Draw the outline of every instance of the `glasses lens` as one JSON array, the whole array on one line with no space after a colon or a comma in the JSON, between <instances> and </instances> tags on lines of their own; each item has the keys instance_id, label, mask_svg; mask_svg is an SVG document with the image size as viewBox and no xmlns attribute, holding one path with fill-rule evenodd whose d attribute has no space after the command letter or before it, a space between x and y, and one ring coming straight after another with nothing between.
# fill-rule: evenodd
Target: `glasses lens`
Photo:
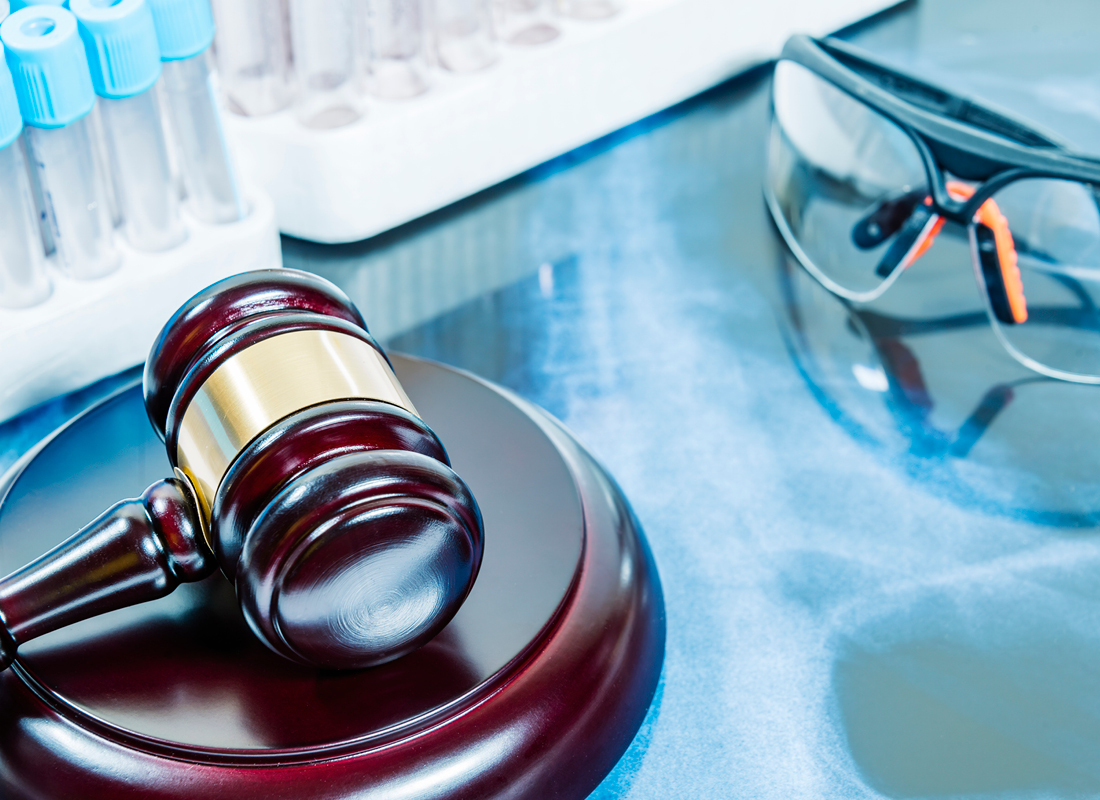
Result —
<instances>
[{"instance_id":1,"label":"glasses lens","mask_svg":"<svg viewBox=\"0 0 1100 800\"><path fill-rule=\"evenodd\" d=\"M1100 377L1100 209L1096 185L1053 179L1023 179L1007 185L982 205L970 229L979 278L988 293L994 324L1016 356L1067 376Z\"/></svg>"},{"instance_id":2,"label":"glasses lens","mask_svg":"<svg viewBox=\"0 0 1100 800\"><path fill-rule=\"evenodd\" d=\"M774 120L769 152L767 189L777 222L809 262L805 265L832 289L855 299L867 299L907 262L937 220L925 203L928 196L926 171L915 143L896 124L801 65L781 60L776 67L773 88Z\"/></svg>"}]
</instances>

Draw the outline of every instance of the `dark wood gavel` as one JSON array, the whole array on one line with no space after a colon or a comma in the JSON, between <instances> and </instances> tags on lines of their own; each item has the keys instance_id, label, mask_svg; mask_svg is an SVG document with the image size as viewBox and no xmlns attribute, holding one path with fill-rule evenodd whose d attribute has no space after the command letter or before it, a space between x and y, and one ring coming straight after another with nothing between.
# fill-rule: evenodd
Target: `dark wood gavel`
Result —
<instances>
[{"instance_id":1,"label":"dark wood gavel","mask_svg":"<svg viewBox=\"0 0 1100 800\"><path fill-rule=\"evenodd\" d=\"M47 554L0 581L0 669L8 667L21 643L87 617L166 595L183 582L200 580L219 568L235 584L240 606L251 629L270 649L292 660L325 668L362 668L392 660L427 642L454 616L475 582L483 553L481 513L468 487L451 468L442 444L416 411L354 305L332 284L304 272L276 270L248 273L219 282L193 297L173 316L155 341L144 372L145 404L152 423L164 442L176 476L153 484L137 499L120 502Z\"/></svg>"}]
</instances>

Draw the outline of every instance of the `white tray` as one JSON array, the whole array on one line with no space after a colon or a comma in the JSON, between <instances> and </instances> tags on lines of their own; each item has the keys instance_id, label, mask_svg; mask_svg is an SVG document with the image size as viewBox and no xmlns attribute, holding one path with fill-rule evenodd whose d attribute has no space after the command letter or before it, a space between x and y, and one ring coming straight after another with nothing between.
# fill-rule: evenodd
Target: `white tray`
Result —
<instances>
[{"instance_id":1,"label":"white tray","mask_svg":"<svg viewBox=\"0 0 1100 800\"><path fill-rule=\"evenodd\" d=\"M249 197L251 213L243 222L213 226L185 217L189 233L188 242L164 254L137 253L122 246L124 262L118 271L95 281L75 281L55 275L53 295L39 306L23 310L0 309L0 420L8 419L23 410L59 394L69 392L144 361L157 334L174 311L192 295L216 280L251 269L281 267L281 251L272 202L258 192Z\"/></svg>"},{"instance_id":2,"label":"white tray","mask_svg":"<svg viewBox=\"0 0 1100 800\"><path fill-rule=\"evenodd\" d=\"M434 84L427 95L399 102L372 101L363 120L338 130L318 131L300 127L290 111L256 119L226 113L226 127L242 175L273 197L280 230L292 236L326 243L347 242L366 238L454 202L705 90L742 70L776 56L786 38L795 31L822 35L895 4L896 0L623 0L624 10L610 20L586 22L562 20L563 33L555 42L528 48L501 46L502 59L485 71L461 76L434 71Z\"/></svg>"}]
</instances>

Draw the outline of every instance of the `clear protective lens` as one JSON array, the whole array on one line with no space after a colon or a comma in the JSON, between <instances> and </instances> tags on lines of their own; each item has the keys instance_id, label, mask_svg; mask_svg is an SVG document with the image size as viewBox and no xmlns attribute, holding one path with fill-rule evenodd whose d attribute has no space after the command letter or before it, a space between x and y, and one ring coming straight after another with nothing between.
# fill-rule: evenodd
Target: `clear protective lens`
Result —
<instances>
[{"instance_id":1,"label":"clear protective lens","mask_svg":"<svg viewBox=\"0 0 1100 800\"><path fill-rule=\"evenodd\" d=\"M1007 347L1024 363L1049 375L1079 380L1100 377L1100 189L1081 182L1043 178L1027 178L1008 184L984 203L971 227L971 240L979 281L987 291L993 324ZM996 229L998 217L1006 223L1008 235Z\"/></svg>"},{"instance_id":2,"label":"clear protective lens","mask_svg":"<svg viewBox=\"0 0 1100 800\"><path fill-rule=\"evenodd\" d=\"M783 60L776 65L773 88L774 116L766 181L768 198L781 229L804 265L831 289L853 300L870 300L883 290L893 276L909 263L938 220L926 203L929 196L927 174L915 142L895 123L799 64Z\"/></svg>"}]
</instances>

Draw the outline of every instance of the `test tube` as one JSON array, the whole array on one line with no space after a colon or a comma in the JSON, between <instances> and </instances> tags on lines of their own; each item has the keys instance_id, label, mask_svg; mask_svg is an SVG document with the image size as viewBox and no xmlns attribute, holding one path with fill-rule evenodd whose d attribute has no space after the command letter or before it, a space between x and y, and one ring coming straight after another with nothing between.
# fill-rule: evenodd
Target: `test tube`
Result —
<instances>
[{"instance_id":1,"label":"test tube","mask_svg":"<svg viewBox=\"0 0 1100 800\"><path fill-rule=\"evenodd\" d=\"M0 57L0 307L21 308L35 305L45 300L51 293L51 285L45 270L45 254L37 223L37 217L20 136L23 126L12 77L5 60Z\"/></svg>"},{"instance_id":2,"label":"test tube","mask_svg":"<svg viewBox=\"0 0 1100 800\"><path fill-rule=\"evenodd\" d=\"M557 38L561 34L553 19L552 0L494 0L494 14L497 33L502 40L510 44L528 46L543 44Z\"/></svg>"},{"instance_id":3,"label":"test tube","mask_svg":"<svg viewBox=\"0 0 1100 800\"><path fill-rule=\"evenodd\" d=\"M217 26L216 52L220 77L232 111L245 116L259 116L274 113L289 106L293 96L292 74L286 0L213 0L213 11Z\"/></svg>"},{"instance_id":4,"label":"test tube","mask_svg":"<svg viewBox=\"0 0 1100 800\"><path fill-rule=\"evenodd\" d=\"M88 119L96 98L75 17L67 10L50 5L33 5L10 15L0 25L0 38L5 47L5 58L12 72L30 156L39 181L60 267L76 279L92 279L113 272L122 262L113 240L113 229L104 188L104 178L95 159Z\"/></svg>"},{"instance_id":5,"label":"test tube","mask_svg":"<svg viewBox=\"0 0 1100 800\"><path fill-rule=\"evenodd\" d=\"M477 71L494 63L498 56L492 30L491 10L489 0L431 0L430 25L434 50L439 64L450 71L461 73Z\"/></svg>"},{"instance_id":6,"label":"test tube","mask_svg":"<svg viewBox=\"0 0 1100 800\"><path fill-rule=\"evenodd\" d=\"M125 237L135 249L146 252L159 252L175 248L188 237L179 214L179 196L172 179L157 94L153 89L161 74L160 52L151 10L144 0L71 0L70 7L78 21L95 90L101 99L99 106L105 140Z\"/></svg>"},{"instance_id":7,"label":"test tube","mask_svg":"<svg viewBox=\"0 0 1100 800\"><path fill-rule=\"evenodd\" d=\"M46 206L43 194L36 171L32 168L30 172L31 189L38 214L38 228L42 238L44 250L47 256L53 255L56 250L51 227L45 210ZM31 5L51 5L62 6L69 0L10 0L8 13L13 13ZM25 157L28 151L28 145L24 136L23 146ZM6 16L0 13L0 19Z\"/></svg>"},{"instance_id":8,"label":"test tube","mask_svg":"<svg viewBox=\"0 0 1100 800\"><path fill-rule=\"evenodd\" d=\"M371 93L384 99L401 99L420 95L429 88L424 48L422 9L420 0L366 0L368 45L368 87Z\"/></svg>"},{"instance_id":9,"label":"test tube","mask_svg":"<svg viewBox=\"0 0 1100 800\"><path fill-rule=\"evenodd\" d=\"M585 20L599 20L608 18L619 12L620 6L617 0L555 0L557 11L564 16Z\"/></svg>"},{"instance_id":10,"label":"test tube","mask_svg":"<svg viewBox=\"0 0 1100 800\"><path fill-rule=\"evenodd\" d=\"M351 0L290 0L289 14L293 58L298 81L298 93L295 103L295 114L305 126L313 128L335 128L352 123L362 116L363 107L355 88L355 10Z\"/></svg>"},{"instance_id":11,"label":"test tube","mask_svg":"<svg viewBox=\"0 0 1100 800\"><path fill-rule=\"evenodd\" d=\"M159 90L172 131L178 167L186 194L188 210L202 221L214 224L234 222L247 216L248 210L240 190L222 128L221 119L210 63L210 50L215 30L209 0L148 0L157 32L163 69Z\"/></svg>"}]
</instances>

